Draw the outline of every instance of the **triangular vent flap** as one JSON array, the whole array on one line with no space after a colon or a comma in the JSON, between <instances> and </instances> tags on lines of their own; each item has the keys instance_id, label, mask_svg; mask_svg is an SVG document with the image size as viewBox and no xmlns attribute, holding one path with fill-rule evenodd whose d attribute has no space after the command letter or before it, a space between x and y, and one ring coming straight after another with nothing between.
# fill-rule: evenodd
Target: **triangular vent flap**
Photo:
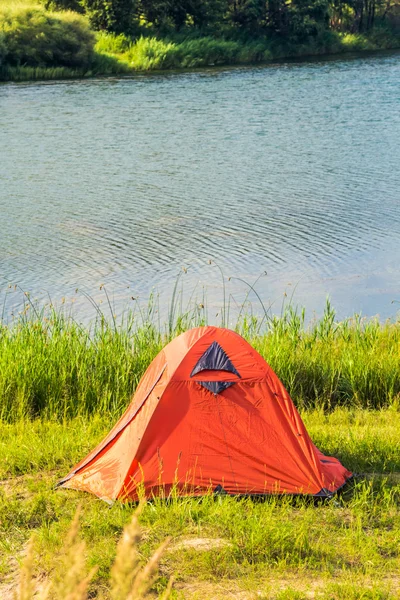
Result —
<instances>
[{"instance_id":1,"label":"triangular vent flap","mask_svg":"<svg viewBox=\"0 0 400 600\"><path fill-rule=\"evenodd\" d=\"M215 341L214 341L204 353L198 361L191 373L190 378L202 371L209 370L217 370L226 371L235 374L240 378L241 376L221 346Z\"/></svg>"}]
</instances>

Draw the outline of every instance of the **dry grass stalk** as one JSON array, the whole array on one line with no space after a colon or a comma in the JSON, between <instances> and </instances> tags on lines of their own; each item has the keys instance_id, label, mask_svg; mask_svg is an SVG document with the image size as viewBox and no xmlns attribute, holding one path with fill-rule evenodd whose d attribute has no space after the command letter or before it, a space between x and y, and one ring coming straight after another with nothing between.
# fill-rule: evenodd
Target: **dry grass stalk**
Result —
<instances>
[{"instance_id":1,"label":"dry grass stalk","mask_svg":"<svg viewBox=\"0 0 400 600\"><path fill-rule=\"evenodd\" d=\"M86 553L86 546L85 542L79 540L79 519L81 510L80 505L76 512L67 536L63 551L62 562L62 579L59 577L55 587L55 595L57 599L64 600L86 600L88 587L96 572L96 567L87 574L85 561Z\"/></svg>"},{"instance_id":2,"label":"dry grass stalk","mask_svg":"<svg viewBox=\"0 0 400 600\"><path fill-rule=\"evenodd\" d=\"M35 591L35 580L33 575L34 553L34 536L31 536L27 546L26 554L21 566L19 585L17 590L13 596L14 600L48 600L51 587L50 583L44 586L44 588L37 593Z\"/></svg>"},{"instance_id":3,"label":"dry grass stalk","mask_svg":"<svg viewBox=\"0 0 400 600\"><path fill-rule=\"evenodd\" d=\"M141 533L138 519L143 507L143 502L138 507L133 515L131 522L124 528L122 535L117 546L117 550L116 557L111 572L111 596L113 600L125 600L130 592L133 582L138 574L140 567L137 547L141 537Z\"/></svg>"},{"instance_id":4,"label":"dry grass stalk","mask_svg":"<svg viewBox=\"0 0 400 600\"><path fill-rule=\"evenodd\" d=\"M61 574L42 591L35 593L33 572L34 552L34 538L32 537L29 543L26 556L22 564L20 574L20 584L18 590L14 595L14 600L48 600L50 591L52 596L58 600L88 600L88 587L96 572L96 567L87 573L85 565L86 549L85 541L79 541L79 527L80 507L78 507L66 538L62 554L61 567ZM146 597L154 580L157 567L168 543L169 538L156 550L144 567L142 567L138 550L138 545L141 539L141 532L139 522L139 516L143 508L142 502L134 513L131 521L124 529L117 547L117 554L111 572L111 599L116 600L140 600ZM171 593L173 581L171 578L161 598L167 600Z\"/></svg>"},{"instance_id":5,"label":"dry grass stalk","mask_svg":"<svg viewBox=\"0 0 400 600\"><path fill-rule=\"evenodd\" d=\"M34 539L32 536L28 544L27 548L27 552L24 560L21 566L20 573L20 580L18 590L14 594L14 600L30 600L33 596L33 567L34 553L33 549L34 543Z\"/></svg>"},{"instance_id":6,"label":"dry grass stalk","mask_svg":"<svg viewBox=\"0 0 400 600\"><path fill-rule=\"evenodd\" d=\"M125 528L117 548L117 552L114 564L112 568L111 575L112 584L111 591L111 596L113 600L139 600L145 597L154 581L154 577L157 567L162 556L169 541L168 539L157 549L143 568L141 568L140 559L138 552L138 544L141 538L141 532L139 522L139 517L145 503L141 502L135 512L130 523ZM165 599L169 597L172 586L171 581L165 592L169 591L167 595L162 595Z\"/></svg>"},{"instance_id":7,"label":"dry grass stalk","mask_svg":"<svg viewBox=\"0 0 400 600\"><path fill-rule=\"evenodd\" d=\"M145 597L150 587L154 581L154 577L161 558L170 540L168 537L153 554L144 567L138 571L133 582L130 592L125 600L138 600ZM163 596L168 599L169 593L168 596Z\"/></svg>"}]
</instances>

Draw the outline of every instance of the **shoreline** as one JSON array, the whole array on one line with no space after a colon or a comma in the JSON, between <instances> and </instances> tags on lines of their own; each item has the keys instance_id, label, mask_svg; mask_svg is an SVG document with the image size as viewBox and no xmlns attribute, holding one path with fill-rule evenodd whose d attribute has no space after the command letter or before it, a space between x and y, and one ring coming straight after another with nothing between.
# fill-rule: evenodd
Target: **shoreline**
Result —
<instances>
[{"instance_id":1,"label":"shoreline","mask_svg":"<svg viewBox=\"0 0 400 600\"><path fill-rule=\"evenodd\" d=\"M131 66L118 55L104 53L98 55L109 60L109 69L99 70L95 67L87 70L64 67L31 67L27 66L13 67L0 67L0 84L55 81L80 80L115 77L122 78L132 78L136 76L189 73L201 72L206 70L230 69L264 67L282 64L296 64L306 62L338 60L342 58L348 60L400 53L400 38L393 46L381 48L370 48L358 49L350 48L336 49L326 52L310 51L303 54L296 54L290 53L262 60L243 60L231 62L227 60L216 63L212 62L196 66L181 66L150 68L144 69Z\"/></svg>"}]
</instances>

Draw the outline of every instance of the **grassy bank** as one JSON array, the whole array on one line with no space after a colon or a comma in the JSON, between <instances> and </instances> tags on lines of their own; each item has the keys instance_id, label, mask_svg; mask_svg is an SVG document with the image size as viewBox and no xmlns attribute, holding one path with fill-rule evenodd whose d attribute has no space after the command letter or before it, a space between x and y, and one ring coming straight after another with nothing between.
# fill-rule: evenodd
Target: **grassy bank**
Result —
<instances>
[{"instance_id":1,"label":"grassy bank","mask_svg":"<svg viewBox=\"0 0 400 600\"><path fill-rule=\"evenodd\" d=\"M99 37L96 46L97 52L107 55L117 60L132 72L175 69L186 69L215 66L261 64L279 60L316 56L332 55L355 52L384 50L400 48L400 34L396 35L385 29L379 29L368 35L346 33L342 34L330 31L322 33L304 43L290 43L267 38L245 39L220 39L213 37L200 37L177 39L173 37L162 39L154 37L142 37L131 43L123 36L116 37L105 33Z\"/></svg>"},{"instance_id":2,"label":"grassy bank","mask_svg":"<svg viewBox=\"0 0 400 600\"><path fill-rule=\"evenodd\" d=\"M28 303L23 315L9 324L0 325L0 417L10 422L27 417L38 417L62 419L96 414L116 416L123 410L147 366L167 341L184 330L207 321L203 309L196 309L194 313L178 316L172 310L167 328L156 325L151 312L126 315L120 324L101 316L91 327L84 327L60 311L50 310L40 313ZM343 322L336 322L333 310L328 305L323 318L306 326L304 313L289 309L281 316L262 320L252 317L241 317L235 327L263 356L281 378L298 407L331 409L337 406L371 408L398 407L400 390L400 322L380 324L378 320L364 320L356 317Z\"/></svg>"},{"instance_id":3,"label":"grassy bank","mask_svg":"<svg viewBox=\"0 0 400 600\"><path fill-rule=\"evenodd\" d=\"M327 455L335 455L348 469L359 474L332 502L316 504L306 499L270 497L263 502L215 496L157 501L145 505L140 517L142 535L132 533L138 565L145 565L165 538L172 538L163 554L149 598L161 597L173 576L172 598L302 600L313 598L324 600L395 600L400 594L400 414L399 410L400 372L400 324L354 319L338 323L329 304L322 319L307 326L304 313L288 308L280 318L266 315L264 319L241 315L236 327L265 357L288 387L300 410L313 442ZM164 343L187 328L206 321L202 306L182 315L173 302L166 327L156 326L154 307L127 315L119 322L101 315L91 327L84 327L60 311L40 310L28 301L17 319L0 328L0 598L11 599L18 583L19 565L27 551L27 542L34 533L31 570L33 590L54 582L50 597L64 600L66 568L74 572L75 582L93 569L88 588L72 598L96 598L126 600L127 595L117 595L112 567L123 528L131 521L133 507L116 503L111 509L93 496L67 490L55 490L53 485L105 435L125 407L141 375ZM79 503L82 508L80 534L86 546L75 540L72 552L70 526ZM65 563L79 554L76 570ZM221 316L226 323L229 314L224 309Z\"/></svg>"},{"instance_id":4,"label":"grassy bank","mask_svg":"<svg viewBox=\"0 0 400 600\"><path fill-rule=\"evenodd\" d=\"M261 503L231 498L180 499L167 503L159 501L146 505L140 518L143 534L139 546L139 559L143 564L169 535L172 539L161 560L160 572L154 584L152 597L160 597L172 575L175 580L172 598L228 598L290 600L317 598L325 600L386 600L398 598L400 569L400 485L398 472L400 468L400 414L392 409L373 411L339 408L327 415L320 411L303 411L302 416L315 443L327 454L335 453L350 469L364 472L333 502L315 505L304 499L270 498ZM64 577L66 536L78 504L82 504L81 535L86 543L85 572L96 566L97 570L90 585L90 597L109 598L110 572L122 528L131 520L132 506L115 504L112 509L92 496L66 490L55 491L52 485L108 431L111 418L97 416L88 420L77 418L64 423L41 421L0 425L0 540L1 550L0 573L0 597L5 598L4 589L12 590L17 580L15 558L22 556L28 539L34 533L34 583L40 585Z\"/></svg>"},{"instance_id":5,"label":"grassy bank","mask_svg":"<svg viewBox=\"0 0 400 600\"><path fill-rule=\"evenodd\" d=\"M205 37L178 42L154 37L141 37L131 43L127 43L127 49L121 52L112 51L114 47L119 45L111 34L100 37L94 48L93 59L89 67L83 68L36 66L23 65L15 66L3 66L0 70L0 81L26 81L87 78L99 76L130 75L151 71L190 69L206 67L266 64L270 62L295 58L336 55L396 49L400 49L400 36L383 33L371 36L358 34L330 35L323 39L316 39L311 43L294 46L273 44L266 40L258 40L245 42Z\"/></svg>"},{"instance_id":6,"label":"grassy bank","mask_svg":"<svg viewBox=\"0 0 400 600\"><path fill-rule=\"evenodd\" d=\"M70 11L54 12L45 10L43 6L35 2L10 2L6 0L0 8L0 80L13 81L74 78L120 74L125 75L154 70L183 69L215 66L259 64L282 59L400 48L400 33L380 25L367 34L342 33L329 30L322 31L304 41L284 40L280 38L257 35L239 35L233 31L208 35L195 31L163 34L146 27L134 37L92 31L86 16Z\"/></svg>"}]
</instances>

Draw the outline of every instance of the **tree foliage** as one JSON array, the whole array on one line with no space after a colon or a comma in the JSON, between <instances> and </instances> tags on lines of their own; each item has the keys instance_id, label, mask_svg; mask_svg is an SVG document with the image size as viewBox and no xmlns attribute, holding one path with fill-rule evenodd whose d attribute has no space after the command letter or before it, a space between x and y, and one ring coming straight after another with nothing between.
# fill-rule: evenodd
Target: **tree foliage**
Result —
<instances>
[{"instance_id":1,"label":"tree foliage","mask_svg":"<svg viewBox=\"0 0 400 600\"><path fill-rule=\"evenodd\" d=\"M36 8L17 11L14 25L7 23L7 17L0 15L3 21L0 25L0 65L6 61L17 64L36 65L52 64L73 66L77 64L88 64L93 47L93 37L84 21L78 21L77 12L85 13L93 29L119 35L126 34L131 40L150 33L158 39L162 37L176 39L176 31L180 41L201 37L215 37L227 40L250 39L254 41L267 38L279 47L299 45L321 39L332 31L354 34L370 32L377 24L385 23L400 29L400 0L40 0L47 11ZM63 16L70 14L64 11L75 11L75 21Z\"/></svg>"},{"instance_id":2,"label":"tree foliage","mask_svg":"<svg viewBox=\"0 0 400 600\"><path fill-rule=\"evenodd\" d=\"M327 0L293 0L289 8L289 16L288 20L289 26L289 37L295 42L302 42L307 40L308 38L317 36L320 30L327 29L329 22L329 6Z\"/></svg>"},{"instance_id":3,"label":"tree foliage","mask_svg":"<svg viewBox=\"0 0 400 600\"><path fill-rule=\"evenodd\" d=\"M61 8L71 8L76 5L86 11L94 28L119 33L130 33L144 24L161 32L193 29L209 33L217 32L221 30L234 32L242 31L255 36L267 33L283 38L290 42L305 42L308 38L317 36L322 30L335 29L341 31L358 32L369 31L374 25L377 17L381 19L386 16L393 5L399 4L399 0L43 0L50 6Z\"/></svg>"},{"instance_id":4,"label":"tree foliage","mask_svg":"<svg viewBox=\"0 0 400 600\"><path fill-rule=\"evenodd\" d=\"M248 29L260 28L265 25L267 10L267 5L265 0L230 0L227 7L228 9L227 16L228 20L236 27Z\"/></svg>"},{"instance_id":5,"label":"tree foliage","mask_svg":"<svg viewBox=\"0 0 400 600\"><path fill-rule=\"evenodd\" d=\"M84 9L81 4L80 0L42 0L42 3L47 10L51 10L55 11L58 10L71 10L79 13L83 13Z\"/></svg>"},{"instance_id":6,"label":"tree foliage","mask_svg":"<svg viewBox=\"0 0 400 600\"><path fill-rule=\"evenodd\" d=\"M171 27L179 32L183 27L188 25L196 28L203 29L221 22L224 20L226 9L225 0L140 0L138 6L140 14L142 13L147 22L153 24L159 28Z\"/></svg>"},{"instance_id":7,"label":"tree foliage","mask_svg":"<svg viewBox=\"0 0 400 600\"><path fill-rule=\"evenodd\" d=\"M92 26L98 30L105 30L119 34L124 32L129 34L132 30L136 4L135 0L80 0L81 4L87 13L89 17Z\"/></svg>"}]
</instances>

